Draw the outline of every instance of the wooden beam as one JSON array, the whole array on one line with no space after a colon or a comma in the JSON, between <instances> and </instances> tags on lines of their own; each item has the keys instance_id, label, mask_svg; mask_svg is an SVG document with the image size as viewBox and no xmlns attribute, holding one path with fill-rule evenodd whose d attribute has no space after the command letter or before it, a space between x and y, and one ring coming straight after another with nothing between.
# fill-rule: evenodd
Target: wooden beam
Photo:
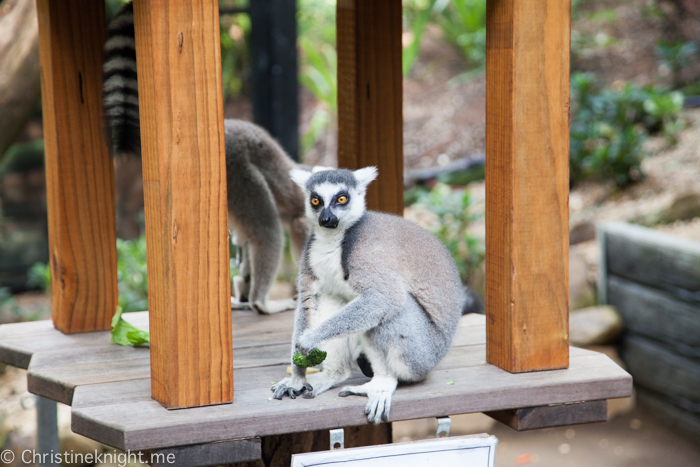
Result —
<instances>
[{"instance_id":1,"label":"wooden beam","mask_svg":"<svg viewBox=\"0 0 700 467\"><path fill-rule=\"evenodd\" d=\"M598 400L565 404L561 404L488 412L484 412L496 420L509 426L518 431L523 431L553 427L602 422L607 422L607 400Z\"/></svg>"},{"instance_id":2,"label":"wooden beam","mask_svg":"<svg viewBox=\"0 0 700 467\"><path fill-rule=\"evenodd\" d=\"M104 3L90 0L37 0L39 31L43 116L44 130L51 275L52 316L55 327L66 333L109 329L117 301L115 202L114 197L114 171L102 126L102 68L105 34Z\"/></svg>"},{"instance_id":3,"label":"wooden beam","mask_svg":"<svg viewBox=\"0 0 700 467\"><path fill-rule=\"evenodd\" d=\"M142 142L149 293L152 396L167 408L198 406L231 402L233 397L230 293L226 190L218 2L214 0L195 0L191 2L168 2L164 0L136 0L134 6Z\"/></svg>"},{"instance_id":4,"label":"wooden beam","mask_svg":"<svg viewBox=\"0 0 700 467\"><path fill-rule=\"evenodd\" d=\"M400 0L381 1L367 0L339 0L337 4L338 102L338 166L353 169L373 165L379 168L378 182L370 186L366 199L369 208L399 214L403 214L403 131L402 94L402 13Z\"/></svg>"},{"instance_id":5,"label":"wooden beam","mask_svg":"<svg viewBox=\"0 0 700 467\"><path fill-rule=\"evenodd\" d=\"M568 200L570 3L557 0L490 0L487 4L486 216L486 269L487 361L511 372L520 372L568 367Z\"/></svg>"}]
</instances>

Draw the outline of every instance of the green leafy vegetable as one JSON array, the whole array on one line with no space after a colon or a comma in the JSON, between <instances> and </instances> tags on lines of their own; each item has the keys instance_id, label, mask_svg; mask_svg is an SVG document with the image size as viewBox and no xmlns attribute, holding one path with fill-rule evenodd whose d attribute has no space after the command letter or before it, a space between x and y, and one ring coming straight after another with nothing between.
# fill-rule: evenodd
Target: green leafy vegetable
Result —
<instances>
[{"instance_id":1,"label":"green leafy vegetable","mask_svg":"<svg viewBox=\"0 0 700 467\"><path fill-rule=\"evenodd\" d=\"M327 352L317 349L313 349L308 356L304 356L298 352L293 356L293 363L297 366L305 368L316 366L323 362L327 356Z\"/></svg>"},{"instance_id":2,"label":"green leafy vegetable","mask_svg":"<svg viewBox=\"0 0 700 467\"><path fill-rule=\"evenodd\" d=\"M112 320L112 342L125 346L135 346L144 344L150 342L148 332L139 329L129 323L122 318L122 307L118 306L115 314Z\"/></svg>"}]
</instances>

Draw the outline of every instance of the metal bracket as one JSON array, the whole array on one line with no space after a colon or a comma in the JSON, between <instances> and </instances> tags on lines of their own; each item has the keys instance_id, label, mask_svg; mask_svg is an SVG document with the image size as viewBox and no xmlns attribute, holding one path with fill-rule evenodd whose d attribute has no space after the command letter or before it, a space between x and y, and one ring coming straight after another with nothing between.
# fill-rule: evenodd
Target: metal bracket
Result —
<instances>
[{"instance_id":1,"label":"metal bracket","mask_svg":"<svg viewBox=\"0 0 700 467\"><path fill-rule=\"evenodd\" d=\"M436 434L436 438L444 438L449 437L451 424L451 420L449 416L445 417L437 417L438 425Z\"/></svg>"},{"instance_id":2,"label":"metal bracket","mask_svg":"<svg viewBox=\"0 0 700 467\"><path fill-rule=\"evenodd\" d=\"M344 428L329 430L330 434L330 446L331 450L344 449Z\"/></svg>"}]
</instances>

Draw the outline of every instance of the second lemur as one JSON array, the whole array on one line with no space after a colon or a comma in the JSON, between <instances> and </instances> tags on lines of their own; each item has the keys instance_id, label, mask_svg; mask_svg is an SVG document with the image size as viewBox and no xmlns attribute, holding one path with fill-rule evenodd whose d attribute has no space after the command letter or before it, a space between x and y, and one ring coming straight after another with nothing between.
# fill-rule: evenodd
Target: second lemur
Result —
<instances>
[{"instance_id":1,"label":"second lemur","mask_svg":"<svg viewBox=\"0 0 700 467\"><path fill-rule=\"evenodd\" d=\"M275 278L284 248L283 226L289 230L293 254L298 257L309 233L309 227L305 218L303 194L300 188L289 179L288 173L297 166L271 136L259 126L239 120L228 119L224 121L226 170L229 218L236 234L235 241L239 250L239 275L234 278L235 295L239 302L250 302L251 307L262 313L274 313L294 307L294 300L269 300L268 295ZM115 16L108 29L105 50L103 101L110 146L115 156L126 155L141 156L139 108L133 9L133 3L127 3Z\"/></svg>"},{"instance_id":2,"label":"second lemur","mask_svg":"<svg viewBox=\"0 0 700 467\"><path fill-rule=\"evenodd\" d=\"M347 386L341 389L339 396L358 395L369 397L365 412L369 422L378 423L389 419L392 396L398 384L422 381L449 350L461 316L465 312L476 311L480 305L473 294L462 284L455 264L446 248L430 233L401 217L365 210L366 187L378 176L375 167L353 171L335 170L312 173L296 169L290 173L293 179L304 191L307 217L314 228L300 259L298 285L299 294L292 342L292 355L298 351L305 355L315 348L328 352L321 373L306 375L305 369L292 364L292 375L273 386L274 398L281 399L284 395L314 397L350 378L354 360L372 380L359 386Z\"/></svg>"}]
</instances>

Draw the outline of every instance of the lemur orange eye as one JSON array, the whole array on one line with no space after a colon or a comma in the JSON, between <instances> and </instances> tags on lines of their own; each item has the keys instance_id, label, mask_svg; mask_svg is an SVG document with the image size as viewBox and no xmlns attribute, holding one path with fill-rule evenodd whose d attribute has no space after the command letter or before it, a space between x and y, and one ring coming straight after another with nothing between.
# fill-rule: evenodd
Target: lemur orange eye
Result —
<instances>
[{"instance_id":1,"label":"lemur orange eye","mask_svg":"<svg viewBox=\"0 0 700 467\"><path fill-rule=\"evenodd\" d=\"M345 204L347 201L348 200L346 196L340 196L339 198L338 196L337 202L340 204Z\"/></svg>"},{"instance_id":2,"label":"lemur orange eye","mask_svg":"<svg viewBox=\"0 0 700 467\"><path fill-rule=\"evenodd\" d=\"M314 206L318 206L320 204L320 200L317 198L315 197L311 199L311 204Z\"/></svg>"}]
</instances>

